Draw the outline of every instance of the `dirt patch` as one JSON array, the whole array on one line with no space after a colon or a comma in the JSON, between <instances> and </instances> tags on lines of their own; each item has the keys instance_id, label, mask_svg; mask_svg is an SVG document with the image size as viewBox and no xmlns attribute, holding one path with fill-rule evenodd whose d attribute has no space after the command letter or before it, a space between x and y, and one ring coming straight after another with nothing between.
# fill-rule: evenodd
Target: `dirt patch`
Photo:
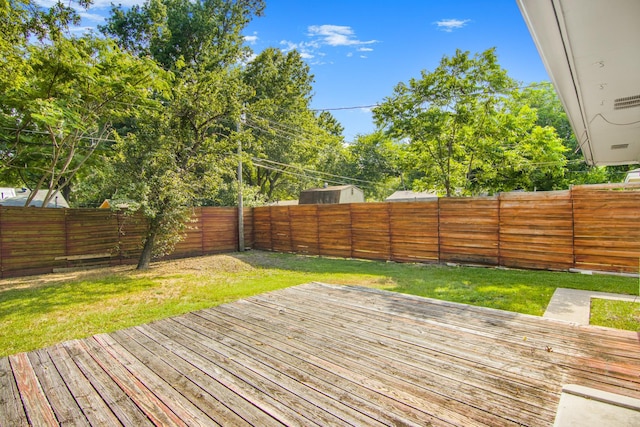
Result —
<instances>
[{"instance_id":1,"label":"dirt patch","mask_svg":"<svg viewBox=\"0 0 640 427\"><path fill-rule=\"evenodd\" d=\"M235 273L253 270L252 266L243 260L242 256L222 255L211 255L189 258L153 262L148 270L137 271L134 265L119 266L67 272L4 279L0 280L0 292L14 289L35 288L57 284L87 280L95 280L103 277L133 274L138 277L153 276L161 276L182 273L200 275L208 275L226 273Z\"/></svg>"}]
</instances>

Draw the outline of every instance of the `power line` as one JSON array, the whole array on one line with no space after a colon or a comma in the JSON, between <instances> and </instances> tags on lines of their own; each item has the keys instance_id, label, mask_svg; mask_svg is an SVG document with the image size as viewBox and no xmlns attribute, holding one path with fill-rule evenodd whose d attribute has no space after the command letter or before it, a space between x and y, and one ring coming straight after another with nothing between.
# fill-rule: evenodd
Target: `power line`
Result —
<instances>
[{"instance_id":1,"label":"power line","mask_svg":"<svg viewBox=\"0 0 640 427\"><path fill-rule=\"evenodd\" d=\"M368 184L376 185L374 182L345 176L337 175L325 172L310 169L306 169L299 166L288 164L266 159L262 159L254 157L251 157L253 161L265 162L274 164L285 167L290 167L301 170L306 172L324 175L336 178L339 178L351 181L356 181Z\"/></svg>"}]
</instances>

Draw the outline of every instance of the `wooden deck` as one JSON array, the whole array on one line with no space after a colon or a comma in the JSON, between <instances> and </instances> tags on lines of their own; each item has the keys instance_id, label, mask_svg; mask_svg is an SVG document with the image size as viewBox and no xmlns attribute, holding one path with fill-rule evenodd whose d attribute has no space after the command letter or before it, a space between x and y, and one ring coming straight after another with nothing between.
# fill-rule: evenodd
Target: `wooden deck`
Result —
<instances>
[{"instance_id":1,"label":"wooden deck","mask_svg":"<svg viewBox=\"0 0 640 427\"><path fill-rule=\"evenodd\" d=\"M574 383L640 399L640 343L636 333L573 325L547 319L357 287L339 287L312 283L113 333L100 335L0 359L0 422L1 426L36 425L188 425L303 425L457 425L461 426L552 425L563 384Z\"/></svg>"}]
</instances>

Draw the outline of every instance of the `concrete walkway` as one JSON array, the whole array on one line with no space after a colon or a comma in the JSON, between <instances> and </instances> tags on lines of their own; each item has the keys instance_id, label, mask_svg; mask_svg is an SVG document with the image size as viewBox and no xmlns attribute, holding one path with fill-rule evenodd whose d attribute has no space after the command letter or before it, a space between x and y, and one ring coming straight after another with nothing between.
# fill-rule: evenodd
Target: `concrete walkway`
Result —
<instances>
[{"instance_id":1,"label":"concrete walkway","mask_svg":"<svg viewBox=\"0 0 640 427\"><path fill-rule=\"evenodd\" d=\"M557 288L552 297L543 317L566 321L581 324L588 325L590 318L590 306L592 298L620 300L635 302L640 302L640 296L635 296L609 293L590 291L561 288Z\"/></svg>"},{"instance_id":2,"label":"concrete walkway","mask_svg":"<svg viewBox=\"0 0 640 427\"><path fill-rule=\"evenodd\" d=\"M635 399L575 384L567 384L563 388L555 420L554 427L611 426L609 427L640 426L640 399ZM620 300L635 302L640 302L640 297L636 296L561 288L557 288L552 297L543 317L586 325L590 324L590 307L592 298Z\"/></svg>"}]
</instances>

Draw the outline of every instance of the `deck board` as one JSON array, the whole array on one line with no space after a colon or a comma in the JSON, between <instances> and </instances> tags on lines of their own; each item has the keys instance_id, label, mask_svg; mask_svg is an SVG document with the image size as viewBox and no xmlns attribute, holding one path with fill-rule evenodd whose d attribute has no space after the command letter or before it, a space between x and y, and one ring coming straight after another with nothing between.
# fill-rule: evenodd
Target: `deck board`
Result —
<instances>
[{"instance_id":1,"label":"deck board","mask_svg":"<svg viewBox=\"0 0 640 427\"><path fill-rule=\"evenodd\" d=\"M597 327L577 325L543 318L358 287L335 286L311 283L120 331L62 343L45 349L0 358L0 425L116 425L291 426L328 425L541 426L553 424L563 384L573 383L640 399L640 344L638 334Z\"/></svg>"}]
</instances>

